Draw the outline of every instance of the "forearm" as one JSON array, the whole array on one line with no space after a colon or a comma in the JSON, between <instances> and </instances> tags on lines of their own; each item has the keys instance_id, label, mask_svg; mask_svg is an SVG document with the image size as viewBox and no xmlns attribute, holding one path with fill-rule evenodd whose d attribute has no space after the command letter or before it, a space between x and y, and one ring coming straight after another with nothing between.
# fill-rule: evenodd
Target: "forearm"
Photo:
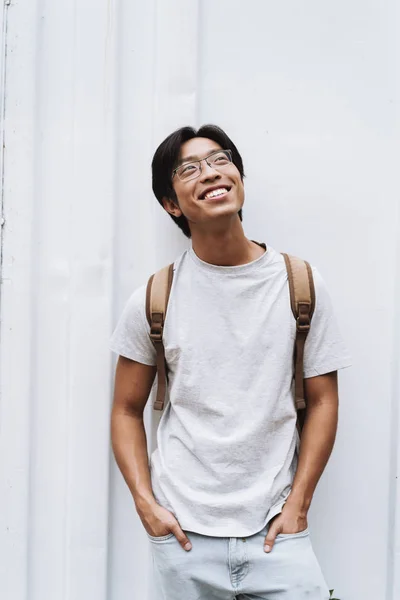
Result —
<instances>
[{"instance_id":1,"label":"forearm","mask_svg":"<svg viewBox=\"0 0 400 600\"><path fill-rule=\"evenodd\" d=\"M333 448L337 429L338 413L337 403L327 402L320 402L307 409L307 413L302 433L297 469L288 503L296 505L300 511L306 513L310 506L315 489L328 461Z\"/></svg>"},{"instance_id":2,"label":"forearm","mask_svg":"<svg viewBox=\"0 0 400 600\"><path fill-rule=\"evenodd\" d=\"M127 411L117 410L113 410L111 420L111 434L112 446L115 458L119 468L132 494L138 511L143 510L145 506L151 505L155 500L152 490L150 473L148 462L147 441L143 419L141 416L131 414Z\"/></svg>"}]
</instances>

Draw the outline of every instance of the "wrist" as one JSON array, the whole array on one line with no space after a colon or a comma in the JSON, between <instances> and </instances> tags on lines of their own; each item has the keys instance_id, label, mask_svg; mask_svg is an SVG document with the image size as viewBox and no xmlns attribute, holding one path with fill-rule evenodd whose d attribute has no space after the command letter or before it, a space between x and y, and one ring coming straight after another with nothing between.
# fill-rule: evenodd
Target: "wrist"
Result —
<instances>
[{"instance_id":1,"label":"wrist","mask_svg":"<svg viewBox=\"0 0 400 600\"><path fill-rule=\"evenodd\" d=\"M312 498L313 497L309 497L302 493L294 491L292 491L289 496L285 504L291 506L292 508L296 508L297 511L306 515L310 507Z\"/></svg>"},{"instance_id":2,"label":"wrist","mask_svg":"<svg viewBox=\"0 0 400 600\"><path fill-rule=\"evenodd\" d=\"M138 493L134 495L134 500L137 512L140 514L145 514L151 511L152 509L157 503L154 497L151 493Z\"/></svg>"}]
</instances>

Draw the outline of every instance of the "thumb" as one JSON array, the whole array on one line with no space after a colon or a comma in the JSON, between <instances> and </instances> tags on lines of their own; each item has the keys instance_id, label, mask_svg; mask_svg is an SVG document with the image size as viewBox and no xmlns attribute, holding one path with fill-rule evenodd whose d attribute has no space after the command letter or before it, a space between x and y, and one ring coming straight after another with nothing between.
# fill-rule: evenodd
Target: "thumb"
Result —
<instances>
[{"instance_id":1,"label":"thumb","mask_svg":"<svg viewBox=\"0 0 400 600\"><path fill-rule=\"evenodd\" d=\"M269 552L271 551L274 545L276 537L278 534L280 530L279 526L276 526L272 525L269 529L266 537L264 541L264 551L268 553Z\"/></svg>"},{"instance_id":2,"label":"thumb","mask_svg":"<svg viewBox=\"0 0 400 600\"><path fill-rule=\"evenodd\" d=\"M177 522L171 529L173 533L184 550L187 551L191 550L192 546L189 539L185 534Z\"/></svg>"}]
</instances>

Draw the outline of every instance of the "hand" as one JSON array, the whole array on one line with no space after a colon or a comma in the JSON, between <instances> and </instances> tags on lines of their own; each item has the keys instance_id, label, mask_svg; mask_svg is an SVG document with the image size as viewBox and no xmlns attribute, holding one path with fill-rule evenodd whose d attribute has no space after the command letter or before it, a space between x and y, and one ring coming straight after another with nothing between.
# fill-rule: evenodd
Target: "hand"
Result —
<instances>
[{"instance_id":1,"label":"hand","mask_svg":"<svg viewBox=\"0 0 400 600\"><path fill-rule=\"evenodd\" d=\"M275 542L276 536L281 533L288 534L294 534L303 531L308 527L307 514L294 505L293 506L288 501L284 506L281 513L275 516L270 523L267 535L264 542L264 549L267 553L271 551Z\"/></svg>"},{"instance_id":2,"label":"hand","mask_svg":"<svg viewBox=\"0 0 400 600\"><path fill-rule=\"evenodd\" d=\"M154 502L144 510L138 511L140 517L143 525L148 534L154 537L159 537L173 533L184 550L189 551L192 547L192 546L188 538L183 531L174 515L156 502Z\"/></svg>"}]
</instances>

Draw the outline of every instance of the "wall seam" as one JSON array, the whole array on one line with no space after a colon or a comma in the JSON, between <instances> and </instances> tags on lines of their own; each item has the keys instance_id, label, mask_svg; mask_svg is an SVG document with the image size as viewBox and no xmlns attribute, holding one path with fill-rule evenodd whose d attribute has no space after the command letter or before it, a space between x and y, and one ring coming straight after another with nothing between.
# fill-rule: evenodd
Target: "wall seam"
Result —
<instances>
[{"instance_id":1,"label":"wall seam","mask_svg":"<svg viewBox=\"0 0 400 600\"><path fill-rule=\"evenodd\" d=\"M400 393L400 314L397 308L400 302L400 205L396 203L396 227L394 269L393 326L392 351L392 381L391 408L390 413L391 421L390 434L389 475L388 524L386 586L386 600L395 600L399 587L400 575L399 577L400 557L399 551L400 545L400 510L399 506L400 496L399 470L400 462L400 409L399 405ZM397 164L395 160L400 131L399 113L397 111L394 126L395 135L392 155L394 160L392 170L396 168ZM394 18L395 29L400 23L400 10L395 2ZM395 51L396 58L400 60L400 45L396 38ZM397 74L396 81L396 89L400 80ZM399 109L398 99L396 103Z\"/></svg>"},{"instance_id":2,"label":"wall seam","mask_svg":"<svg viewBox=\"0 0 400 600\"><path fill-rule=\"evenodd\" d=\"M395 267L394 278L395 282L394 291L393 316L394 320L393 335L393 348L391 410L390 452L389 459L390 463L389 474L388 529L387 552L386 600L395 600L395 588L396 582L395 578L397 557L396 559L396 538L399 528L398 522L400 518L400 512L398 508L398 499L399 489L398 478L399 456L398 458L400 439L400 413L398 400L400 396L399 358L400 356L400 313L396 309L400 302L400 216L399 209L397 209L397 239L395 247Z\"/></svg>"},{"instance_id":3,"label":"wall seam","mask_svg":"<svg viewBox=\"0 0 400 600\"><path fill-rule=\"evenodd\" d=\"M120 192L118 184L117 159L116 155L118 146L117 141L117 135L119 130L120 118L117 108L120 97L120 64L118 51L120 40L120 15L119 11L121 4L117 1L111 0L108 4L108 22L107 37L111 50L111 58L108 68L111 73L112 87L113 91L108 95L108 107L111 113L110 119L112 124L110 128L112 165L112 187L115 206L120 202ZM112 505L111 476L113 454L111 442L111 429L109 435L110 435L107 466L107 510L106 515L107 521L106 526L107 534L104 579L104 600L111 596L110 581L111 560L110 555L110 532L111 516L110 512ZM117 287L115 283L116 259L116 208L113 208L112 215L110 254L110 282L112 287L110 308L111 312L111 321L113 322L112 316L115 312L116 292ZM113 390L113 374L109 380L109 397L112 404ZM111 409L110 407L109 422L111 427ZM110 356L110 368L114 363Z\"/></svg>"},{"instance_id":4,"label":"wall seam","mask_svg":"<svg viewBox=\"0 0 400 600\"><path fill-rule=\"evenodd\" d=\"M201 34L203 26L203 14L201 2L202 1L198 0L197 5L197 14L196 23L197 28L196 35L197 33L196 62L196 75L195 98L195 108L194 112L195 120L195 127L198 128L203 124L200 121L200 93L202 69L202 38Z\"/></svg>"},{"instance_id":5,"label":"wall seam","mask_svg":"<svg viewBox=\"0 0 400 600\"><path fill-rule=\"evenodd\" d=\"M1 92L0 105L1 116L0 139L0 178L1 182L0 203L0 312L1 310L1 289L3 281L3 259L5 218L4 217L5 195L5 141L6 97L7 47L8 25L8 9L10 4L10 0L6 0L3 6L3 18L2 23L3 27L2 34L1 62L0 85ZM0 317L0 342L1 340L1 325L2 321Z\"/></svg>"},{"instance_id":6,"label":"wall seam","mask_svg":"<svg viewBox=\"0 0 400 600\"><path fill-rule=\"evenodd\" d=\"M66 380L68 381L66 399L65 412L67 424L65 442L65 483L63 537L63 583L62 588L63 600L69 600L71 596L71 580L73 575L71 568L71 491L72 483L71 434L70 424L71 420L72 401L71 378L71 340L72 318L72 303L73 293L72 289L73 267L72 251L73 247L72 202L69 202L68 225L69 237L67 258L68 262L68 282L66 292L68 299L68 312L66 320L67 333L66 338L68 346L65 357L65 364ZM75 170L76 128L76 75L74 75L73 82L71 116L72 122L70 128L71 139L70 166L73 177L71 183L72 191L74 191L76 176ZM77 1L73 1L73 30L71 42L72 54L71 60L75 74L76 74L77 46Z\"/></svg>"}]
</instances>

